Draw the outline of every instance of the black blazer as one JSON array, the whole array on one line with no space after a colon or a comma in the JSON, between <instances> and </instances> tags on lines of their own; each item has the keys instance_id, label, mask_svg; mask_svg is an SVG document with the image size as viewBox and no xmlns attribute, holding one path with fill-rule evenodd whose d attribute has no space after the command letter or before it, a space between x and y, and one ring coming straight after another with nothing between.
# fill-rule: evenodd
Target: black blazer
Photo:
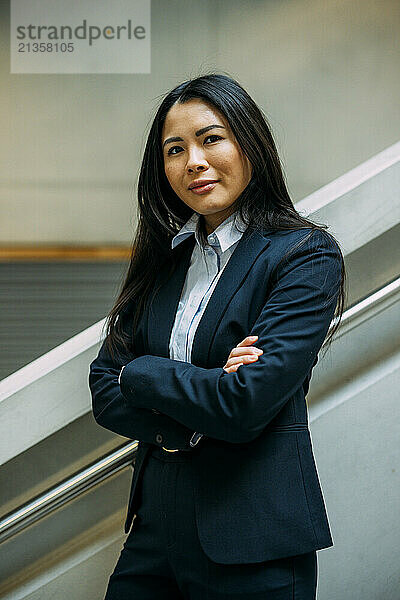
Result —
<instances>
[{"instance_id":1,"label":"black blazer","mask_svg":"<svg viewBox=\"0 0 400 600\"><path fill-rule=\"evenodd\" d=\"M180 260L172 277L160 272L161 288L147 305L134 336L135 354L125 365L118 385L121 362L111 360L103 342L97 357L90 365L89 385L92 393L94 417L99 424L123 436L139 440L125 526L127 533L138 504L137 486L149 450L153 444L193 452L191 464L195 486L196 514L199 536L203 549L212 560L222 563L259 562L303 553L331 546L332 540L312 451L305 398L312 370L334 314L341 277L341 261L339 251L329 234L309 229L255 232L247 229L238 243L211 296L194 337L191 363L169 359L169 339L195 240L193 235L175 248ZM259 335L256 345L264 351L255 363L240 366L234 374L222 370L232 348L248 335ZM205 434L198 445L190 449L189 441L194 431ZM121 324L129 330L130 318L127 312Z\"/></svg>"}]
</instances>

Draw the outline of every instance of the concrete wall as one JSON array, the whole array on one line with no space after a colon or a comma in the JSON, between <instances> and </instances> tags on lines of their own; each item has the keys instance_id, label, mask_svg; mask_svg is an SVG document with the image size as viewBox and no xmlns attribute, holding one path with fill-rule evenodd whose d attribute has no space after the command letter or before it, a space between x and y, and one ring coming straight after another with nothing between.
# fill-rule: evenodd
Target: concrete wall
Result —
<instances>
[{"instance_id":1,"label":"concrete wall","mask_svg":"<svg viewBox=\"0 0 400 600\"><path fill-rule=\"evenodd\" d=\"M338 393L341 397L336 406L320 415L312 423L312 435L314 450L331 526L334 546L318 553L319 571L318 600L398 600L400 596L400 565L398 557L400 526L398 517L400 505L399 448L400 427L398 417L398 392L400 381L400 354L396 353L372 368L357 380L348 383L347 388Z\"/></svg>"},{"instance_id":2,"label":"concrete wall","mask_svg":"<svg viewBox=\"0 0 400 600\"><path fill-rule=\"evenodd\" d=\"M0 242L130 243L134 224L134 191L146 132L160 95L181 81L212 69L222 70L237 78L249 91L267 114L281 151L290 190L295 202L400 139L400 119L398 103L400 87L400 52L398 42L400 6L397 0L284 0L276 1L204 0L168 0L152 0L152 69L150 75L9 75L9 2L0 3Z\"/></svg>"}]
</instances>

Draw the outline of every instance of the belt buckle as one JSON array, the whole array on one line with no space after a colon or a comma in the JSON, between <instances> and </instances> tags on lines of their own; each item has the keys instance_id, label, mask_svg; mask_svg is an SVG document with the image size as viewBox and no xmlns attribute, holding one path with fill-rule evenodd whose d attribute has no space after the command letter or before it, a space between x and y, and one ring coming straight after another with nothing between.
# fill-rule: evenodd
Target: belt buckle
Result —
<instances>
[{"instance_id":1,"label":"belt buckle","mask_svg":"<svg viewBox=\"0 0 400 600\"><path fill-rule=\"evenodd\" d=\"M195 447L204 436L203 434L196 432L194 432L190 440L190 446L191 448ZM181 450L179 449L168 449L164 447L160 447L165 451L168 452L177 452Z\"/></svg>"}]
</instances>

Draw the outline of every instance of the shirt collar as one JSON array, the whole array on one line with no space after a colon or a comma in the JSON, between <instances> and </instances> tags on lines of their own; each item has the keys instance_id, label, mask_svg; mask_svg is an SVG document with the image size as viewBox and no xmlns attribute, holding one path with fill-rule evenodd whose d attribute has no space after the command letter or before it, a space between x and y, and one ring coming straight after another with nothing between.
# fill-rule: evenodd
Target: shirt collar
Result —
<instances>
[{"instance_id":1,"label":"shirt collar","mask_svg":"<svg viewBox=\"0 0 400 600\"><path fill-rule=\"evenodd\" d=\"M220 246L222 253L241 238L246 228L246 225L238 213L235 212L222 222L212 233L207 236L208 243L212 246ZM194 213L171 240L171 247L174 248L185 239L194 233L198 245L202 247L201 241L199 235L199 224L200 214L195 212ZM236 214L236 224L233 222Z\"/></svg>"}]
</instances>

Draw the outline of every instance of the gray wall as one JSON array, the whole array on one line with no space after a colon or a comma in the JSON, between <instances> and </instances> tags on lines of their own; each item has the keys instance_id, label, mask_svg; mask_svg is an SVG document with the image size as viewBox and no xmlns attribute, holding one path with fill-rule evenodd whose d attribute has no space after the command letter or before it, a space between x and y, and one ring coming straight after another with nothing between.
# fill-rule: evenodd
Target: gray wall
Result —
<instances>
[{"instance_id":1,"label":"gray wall","mask_svg":"<svg viewBox=\"0 0 400 600\"><path fill-rule=\"evenodd\" d=\"M152 72L146 75L9 75L9 2L2 1L0 11L0 243L23 242L130 243L135 222L134 197L135 185L146 133L160 95L179 82L212 69L222 70L237 78L249 91L267 114L281 151L290 190L295 202L398 140L400 129L398 102L400 87L400 52L398 42L400 26L400 5L397 0L322 0L239 1L152 0Z\"/></svg>"}]
</instances>

